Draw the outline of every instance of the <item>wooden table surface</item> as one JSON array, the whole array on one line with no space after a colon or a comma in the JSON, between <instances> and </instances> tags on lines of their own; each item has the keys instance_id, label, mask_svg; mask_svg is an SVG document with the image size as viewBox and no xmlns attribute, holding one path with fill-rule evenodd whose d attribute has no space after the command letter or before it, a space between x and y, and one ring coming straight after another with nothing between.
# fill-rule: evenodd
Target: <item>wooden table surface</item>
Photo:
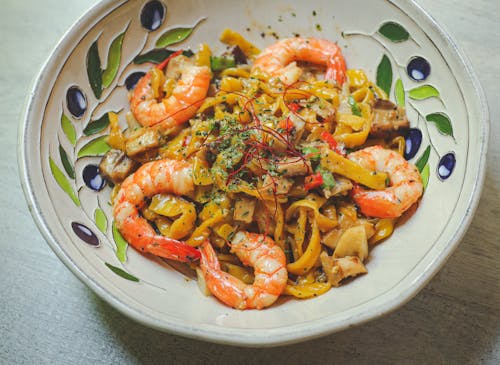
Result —
<instances>
[{"instance_id":1,"label":"wooden table surface","mask_svg":"<svg viewBox=\"0 0 500 365\"><path fill-rule=\"evenodd\" d=\"M500 0L421 0L417 1L448 31L469 58L485 90L491 112L491 129L484 191L475 217L461 244L438 275L410 302L392 314L364 325L299 345L268 349L250 349L210 344L162 333L145 327L123 316L99 298L70 272L53 253L42 237L29 214L19 182L17 162L17 130L24 103L32 80L58 40L77 18L97 0L74 0L67 2L52 0L3 0L0 15L0 120L0 187L0 364L33 364L210 363L371 363L438 364L500 364L500 234L495 230L500 224L500 68Z\"/></svg>"}]
</instances>

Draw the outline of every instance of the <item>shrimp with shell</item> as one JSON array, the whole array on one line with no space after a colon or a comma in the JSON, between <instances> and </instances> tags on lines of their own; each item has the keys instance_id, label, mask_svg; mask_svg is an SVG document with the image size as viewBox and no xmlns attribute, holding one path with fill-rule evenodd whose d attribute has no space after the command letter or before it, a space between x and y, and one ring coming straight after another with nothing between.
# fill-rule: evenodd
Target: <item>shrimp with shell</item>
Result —
<instances>
[{"instance_id":1,"label":"shrimp with shell","mask_svg":"<svg viewBox=\"0 0 500 365\"><path fill-rule=\"evenodd\" d=\"M347 155L349 159L372 171L383 172L387 173L389 177L389 186L382 190L366 190L358 186L353 189L352 194L353 199L359 207L362 213L367 216L381 218L396 218L400 216L416 202L422 196L423 190L422 180L417 168L412 164L405 160L401 155L394 151L378 146L371 146Z\"/></svg>"},{"instance_id":2,"label":"shrimp with shell","mask_svg":"<svg viewBox=\"0 0 500 365\"><path fill-rule=\"evenodd\" d=\"M197 249L177 240L157 234L147 220L140 216L140 210L146 205L147 199L157 194L168 193L178 195L186 194L193 191L192 167L188 162L166 159L145 163L136 172L128 176L121 185L114 202L113 212L117 228L127 242L139 251L178 261L187 262L195 261L200 258L200 253Z\"/></svg>"},{"instance_id":3,"label":"shrimp with shell","mask_svg":"<svg viewBox=\"0 0 500 365\"><path fill-rule=\"evenodd\" d=\"M134 89L130 99L130 103L131 111L136 119L142 126L149 127L161 123L166 128L173 127L177 125L182 124L194 116L206 97L211 78L211 70L206 66L196 66L193 61L183 55L178 55L157 66L156 71L168 64L165 77L169 80L173 81L175 85L168 96L156 98L155 91L152 86L152 81L154 69L141 78ZM160 93L157 89L156 93Z\"/></svg>"},{"instance_id":4,"label":"shrimp with shell","mask_svg":"<svg viewBox=\"0 0 500 365\"><path fill-rule=\"evenodd\" d=\"M278 77L284 83L288 85L297 81L302 73L302 69L296 65L296 61L302 61L327 67L326 68L325 79L335 81L341 87L346 78L346 66L344 58L338 45L333 42L324 39L295 37L281 40L263 50L256 58L253 64L253 71L258 70L269 74L274 77Z\"/></svg>"},{"instance_id":5,"label":"shrimp with shell","mask_svg":"<svg viewBox=\"0 0 500 365\"><path fill-rule=\"evenodd\" d=\"M221 270L217 256L211 244L207 241L202 244L200 265L208 288L212 294L225 304L237 309L260 309L272 305L285 289L288 277L285 254L279 246L275 245L273 240L265 235L241 231L236 233L231 243L231 252L237 255L243 264L254 268L255 279L253 285L246 284L237 278Z\"/></svg>"}]
</instances>

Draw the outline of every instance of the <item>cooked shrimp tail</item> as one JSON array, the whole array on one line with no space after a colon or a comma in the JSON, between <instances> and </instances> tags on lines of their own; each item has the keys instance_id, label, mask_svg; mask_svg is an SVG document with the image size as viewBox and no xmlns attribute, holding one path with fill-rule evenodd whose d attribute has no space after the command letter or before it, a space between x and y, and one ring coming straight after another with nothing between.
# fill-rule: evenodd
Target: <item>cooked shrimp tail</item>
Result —
<instances>
[{"instance_id":1,"label":"cooked shrimp tail","mask_svg":"<svg viewBox=\"0 0 500 365\"><path fill-rule=\"evenodd\" d=\"M170 72L178 79L170 95L160 100L155 99L155 93L152 86L152 71L149 72L139 80L134 90L130 99L131 111L138 122L142 125L147 127L161 123L167 128L184 123L195 115L205 98L208 90L211 78L211 73L208 67L204 66L196 66L186 57L180 55L168 60L169 62L169 69L175 69L175 72Z\"/></svg>"},{"instance_id":2,"label":"cooked shrimp tail","mask_svg":"<svg viewBox=\"0 0 500 365\"><path fill-rule=\"evenodd\" d=\"M115 199L113 212L117 228L127 242L139 251L178 261L189 262L200 258L200 252L187 244L158 234L145 219L141 217L139 211L146 203L146 199L160 193L170 193L178 195L186 194L193 190L191 167L187 162L165 159L146 163L123 182Z\"/></svg>"},{"instance_id":3,"label":"cooked shrimp tail","mask_svg":"<svg viewBox=\"0 0 500 365\"><path fill-rule=\"evenodd\" d=\"M366 190L358 186L353 189L351 194L353 199L359 207L362 213L367 216L382 218L396 218L400 216L416 202L422 196L423 190L422 180L417 168L412 164L407 161L399 154L389 149L385 149L380 146L372 146L352 153L348 155L349 159L372 171L383 172L389 174L390 184L386 189L380 190Z\"/></svg>"},{"instance_id":4,"label":"cooked shrimp tail","mask_svg":"<svg viewBox=\"0 0 500 365\"><path fill-rule=\"evenodd\" d=\"M339 47L333 42L326 40L314 38L305 38L295 37L282 40L264 49L260 55L255 59L253 67L254 70L258 69L274 77L278 77L286 84L292 84L298 80L302 72L301 68L294 63L296 61L303 61L308 62L326 67L325 78L336 82L340 87L345 82L346 66L344 58Z\"/></svg>"},{"instance_id":5,"label":"cooked shrimp tail","mask_svg":"<svg viewBox=\"0 0 500 365\"><path fill-rule=\"evenodd\" d=\"M245 284L236 278L221 270L220 264L216 254L210 242L206 241L200 247L201 254L200 267L201 267L210 292L225 304L235 307L237 306L236 301L242 302L245 296L244 293Z\"/></svg>"},{"instance_id":6,"label":"cooked shrimp tail","mask_svg":"<svg viewBox=\"0 0 500 365\"><path fill-rule=\"evenodd\" d=\"M328 66L325 75L325 79L330 80L335 80L339 86L342 86L346 79L346 65L345 60L341 53L337 45L338 51L332 56L328 62Z\"/></svg>"},{"instance_id":7,"label":"cooked shrimp tail","mask_svg":"<svg viewBox=\"0 0 500 365\"><path fill-rule=\"evenodd\" d=\"M253 266L255 278L253 285L246 284L229 274L221 270L219 262L211 245L207 240L201 247L201 259L200 266L204 275L207 286L211 293L224 303L238 309L261 309L274 303L285 288L287 281L286 259L283 251L279 246L275 245L272 239L264 235L240 231L234 237L231 251L237 255L244 265Z\"/></svg>"}]
</instances>

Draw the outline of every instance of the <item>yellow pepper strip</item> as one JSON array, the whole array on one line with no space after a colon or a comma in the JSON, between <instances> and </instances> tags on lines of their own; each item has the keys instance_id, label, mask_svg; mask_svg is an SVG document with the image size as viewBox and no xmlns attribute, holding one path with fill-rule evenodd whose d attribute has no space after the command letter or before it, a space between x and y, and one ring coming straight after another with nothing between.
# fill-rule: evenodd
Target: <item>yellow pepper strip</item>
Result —
<instances>
[{"instance_id":1,"label":"yellow pepper strip","mask_svg":"<svg viewBox=\"0 0 500 365\"><path fill-rule=\"evenodd\" d=\"M359 104L364 103L372 105L373 102L375 98L374 93L367 87L363 87L353 92L351 95L355 101Z\"/></svg>"},{"instance_id":2,"label":"yellow pepper strip","mask_svg":"<svg viewBox=\"0 0 500 365\"><path fill-rule=\"evenodd\" d=\"M285 102L290 102L302 99L307 99L311 97L311 92L298 89L293 88L295 89L287 89L285 93L283 94Z\"/></svg>"},{"instance_id":3,"label":"yellow pepper strip","mask_svg":"<svg viewBox=\"0 0 500 365\"><path fill-rule=\"evenodd\" d=\"M170 230L172 223L169 219L166 218L159 215L152 221L154 221L157 228L160 232L163 235L169 237L170 235ZM149 219L147 220L152 220L150 219Z\"/></svg>"},{"instance_id":4,"label":"yellow pepper strip","mask_svg":"<svg viewBox=\"0 0 500 365\"><path fill-rule=\"evenodd\" d=\"M110 124L110 133L108 139L108 143L112 148L121 150L125 151L126 138L121 131L119 124L118 115L113 112L108 112L108 117Z\"/></svg>"},{"instance_id":5,"label":"yellow pepper strip","mask_svg":"<svg viewBox=\"0 0 500 365\"><path fill-rule=\"evenodd\" d=\"M351 114L347 114L339 113L337 115L337 122L342 125L347 127L352 131L357 131L361 130L364 126L365 125L365 121L363 117Z\"/></svg>"},{"instance_id":6,"label":"yellow pepper strip","mask_svg":"<svg viewBox=\"0 0 500 365\"><path fill-rule=\"evenodd\" d=\"M226 92L234 92L241 91L243 86L241 80L237 78L229 76L226 76L221 79L220 84L220 90Z\"/></svg>"},{"instance_id":7,"label":"yellow pepper strip","mask_svg":"<svg viewBox=\"0 0 500 365\"><path fill-rule=\"evenodd\" d=\"M245 104L246 103L245 99L241 98L238 101L239 108L238 113L236 116L237 120L242 124L246 124L252 121L252 116L247 107ZM233 111L236 111L236 106L233 106Z\"/></svg>"},{"instance_id":8,"label":"yellow pepper strip","mask_svg":"<svg viewBox=\"0 0 500 365\"><path fill-rule=\"evenodd\" d=\"M310 240L307 248L302 256L296 261L287 265L288 272L298 275L301 275L307 272L314 266L318 259L321 252L320 236L320 232L316 220L312 220L312 232Z\"/></svg>"},{"instance_id":9,"label":"yellow pepper strip","mask_svg":"<svg viewBox=\"0 0 500 365\"><path fill-rule=\"evenodd\" d=\"M307 211L303 208L299 210L299 216L294 234L295 244L294 261L297 261L303 254L303 244L305 239L307 219Z\"/></svg>"},{"instance_id":10,"label":"yellow pepper strip","mask_svg":"<svg viewBox=\"0 0 500 365\"><path fill-rule=\"evenodd\" d=\"M305 299L318 296L325 293L331 288L331 283L327 282L322 283L318 282L316 283L301 285L297 285L287 284L282 294L293 296L300 299Z\"/></svg>"},{"instance_id":11,"label":"yellow pepper strip","mask_svg":"<svg viewBox=\"0 0 500 365\"><path fill-rule=\"evenodd\" d=\"M185 142L188 137L191 133L191 128L185 128L164 146L160 148L159 154L162 158L166 158L180 160L184 159L184 153L186 148L185 146Z\"/></svg>"},{"instance_id":12,"label":"yellow pepper strip","mask_svg":"<svg viewBox=\"0 0 500 365\"><path fill-rule=\"evenodd\" d=\"M225 240L228 241L229 241L230 237L234 234L235 229L229 224L225 223L223 224L218 226L214 228L215 233Z\"/></svg>"},{"instance_id":13,"label":"yellow pepper strip","mask_svg":"<svg viewBox=\"0 0 500 365\"><path fill-rule=\"evenodd\" d=\"M210 68L210 61L211 51L208 45L204 43L200 44L198 52L195 57L195 61L197 66L206 66Z\"/></svg>"},{"instance_id":14,"label":"yellow pepper strip","mask_svg":"<svg viewBox=\"0 0 500 365\"><path fill-rule=\"evenodd\" d=\"M388 96L384 90L383 90L375 84L374 83L370 83L370 86L369 86L377 96L380 99L388 100L389 99Z\"/></svg>"},{"instance_id":15,"label":"yellow pepper strip","mask_svg":"<svg viewBox=\"0 0 500 365\"><path fill-rule=\"evenodd\" d=\"M200 213L199 218L204 221L208 220L208 219L217 215L227 216L231 207L231 199L225 194L211 200L210 202L206 204Z\"/></svg>"},{"instance_id":16,"label":"yellow pepper strip","mask_svg":"<svg viewBox=\"0 0 500 365\"><path fill-rule=\"evenodd\" d=\"M230 29L225 29L222 33L220 37L220 41L226 44L233 46L238 46L244 54L248 57L252 57L258 55L261 51L250 42L245 39L242 35Z\"/></svg>"},{"instance_id":17,"label":"yellow pepper strip","mask_svg":"<svg viewBox=\"0 0 500 365\"><path fill-rule=\"evenodd\" d=\"M230 212L231 200L225 195L221 195L220 197L207 203L199 215L199 219L203 221L194 231L191 236L187 239L186 243L192 246L197 246L204 242L209 237L210 233L209 228L214 226L224 220Z\"/></svg>"},{"instance_id":18,"label":"yellow pepper strip","mask_svg":"<svg viewBox=\"0 0 500 365\"><path fill-rule=\"evenodd\" d=\"M295 213L298 208L308 208L313 210L314 215L314 219L318 222L318 226L322 232L328 231L334 228L337 224L337 220L329 218L318 211L323 203L308 199L304 199L295 202L287 209L285 218L288 222Z\"/></svg>"},{"instance_id":19,"label":"yellow pepper strip","mask_svg":"<svg viewBox=\"0 0 500 365\"><path fill-rule=\"evenodd\" d=\"M199 186L195 186L195 193L193 198L195 202L203 204L206 203L211 200L211 193L213 190L213 185L208 185L204 186L200 185Z\"/></svg>"},{"instance_id":20,"label":"yellow pepper strip","mask_svg":"<svg viewBox=\"0 0 500 365\"><path fill-rule=\"evenodd\" d=\"M289 284L294 285L305 285L314 283L316 280L312 271L310 271L304 276L298 276L295 282L291 282L289 279Z\"/></svg>"},{"instance_id":21,"label":"yellow pepper strip","mask_svg":"<svg viewBox=\"0 0 500 365\"><path fill-rule=\"evenodd\" d=\"M187 244L191 246L196 247L200 245L207 239L210 234L209 228L223 220L226 217L222 215L216 215L215 217L205 220L202 224L198 226L192 234L186 241Z\"/></svg>"},{"instance_id":22,"label":"yellow pepper strip","mask_svg":"<svg viewBox=\"0 0 500 365\"><path fill-rule=\"evenodd\" d=\"M117 196L119 191L120 191L121 185L122 184L116 184L113 188L110 195L110 202L113 206L116 196Z\"/></svg>"},{"instance_id":23,"label":"yellow pepper strip","mask_svg":"<svg viewBox=\"0 0 500 365\"><path fill-rule=\"evenodd\" d=\"M228 76L244 78L249 78L250 76L250 72L246 69L242 67L232 67L224 70L219 74L222 76Z\"/></svg>"},{"instance_id":24,"label":"yellow pepper strip","mask_svg":"<svg viewBox=\"0 0 500 365\"><path fill-rule=\"evenodd\" d=\"M238 102L238 99L241 97L237 94L233 93L219 93L217 96L213 97L209 97L205 99L205 100L198 111L200 113L204 112L208 108L216 106L216 105L226 103L232 105Z\"/></svg>"},{"instance_id":25,"label":"yellow pepper strip","mask_svg":"<svg viewBox=\"0 0 500 365\"><path fill-rule=\"evenodd\" d=\"M176 85L176 81L173 79L166 79L163 84L162 89L164 93L164 99L169 97L171 96Z\"/></svg>"},{"instance_id":26,"label":"yellow pepper strip","mask_svg":"<svg viewBox=\"0 0 500 365\"><path fill-rule=\"evenodd\" d=\"M285 250L284 220L284 214L282 206L278 203L273 201L265 201L264 203L268 210L274 213L273 216L275 221L274 238L275 243L282 249Z\"/></svg>"},{"instance_id":27,"label":"yellow pepper strip","mask_svg":"<svg viewBox=\"0 0 500 365\"><path fill-rule=\"evenodd\" d=\"M337 214L337 213L335 205L333 203L329 204L328 204L322 207L323 213L323 215L331 221L332 221L332 225L334 224L336 227L338 223ZM321 225L320 227L319 225L320 230L322 229Z\"/></svg>"},{"instance_id":28,"label":"yellow pepper strip","mask_svg":"<svg viewBox=\"0 0 500 365\"><path fill-rule=\"evenodd\" d=\"M168 230L168 236L174 239L179 239L184 237L193 229L196 218L196 212L194 204L191 203L179 197L166 194L156 194L153 198L148 208L150 210L157 214L170 218L177 217L170 226Z\"/></svg>"},{"instance_id":29,"label":"yellow pepper strip","mask_svg":"<svg viewBox=\"0 0 500 365\"><path fill-rule=\"evenodd\" d=\"M240 280L246 284L252 284L254 281L254 277L253 273L249 270L241 266L225 262L221 265L226 272Z\"/></svg>"},{"instance_id":30,"label":"yellow pepper strip","mask_svg":"<svg viewBox=\"0 0 500 365\"><path fill-rule=\"evenodd\" d=\"M359 69L350 69L345 72L349 81L349 86L353 89L358 89L369 86L369 81L367 76L366 76L365 72Z\"/></svg>"},{"instance_id":31,"label":"yellow pepper strip","mask_svg":"<svg viewBox=\"0 0 500 365\"><path fill-rule=\"evenodd\" d=\"M307 90L311 93L310 94L326 101L327 102L331 103L334 108L338 108L340 101L339 95L337 90L328 88L318 88L314 87L310 89Z\"/></svg>"},{"instance_id":32,"label":"yellow pepper strip","mask_svg":"<svg viewBox=\"0 0 500 365\"><path fill-rule=\"evenodd\" d=\"M401 136L398 136L393 139L390 144L390 147L396 146L397 148L397 152L401 155L403 156L404 155L405 147L405 138Z\"/></svg>"},{"instance_id":33,"label":"yellow pepper strip","mask_svg":"<svg viewBox=\"0 0 500 365\"><path fill-rule=\"evenodd\" d=\"M286 240L284 232L284 212L282 206L278 203L277 205L278 207L275 218L276 220L276 225L274 234L274 238L277 245L284 250L285 250L285 246Z\"/></svg>"},{"instance_id":34,"label":"yellow pepper strip","mask_svg":"<svg viewBox=\"0 0 500 365\"><path fill-rule=\"evenodd\" d=\"M363 145L367 140L371 127L371 121L372 117L371 112L371 108L365 103L357 104L361 110L362 117L350 114L338 114L338 124L333 135L337 141L344 143L347 148L351 148Z\"/></svg>"},{"instance_id":35,"label":"yellow pepper strip","mask_svg":"<svg viewBox=\"0 0 500 365\"><path fill-rule=\"evenodd\" d=\"M345 229L350 227L356 223L358 219L357 216L357 210L354 204L347 203L343 203L338 209L339 213L339 216L338 221L340 228Z\"/></svg>"},{"instance_id":36,"label":"yellow pepper strip","mask_svg":"<svg viewBox=\"0 0 500 365\"><path fill-rule=\"evenodd\" d=\"M385 219L380 219L375 225L375 234L370 238L369 243L370 245L382 240L390 236L392 233L394 229L395 219L393 218L383 218Z\"/></svg>"},{"instance_id":37,"label":"yellow pepper strip","mask_svg":"<svg viewBox=\"0 0 500 365\"><path fill-rule=\"evenodd\" d=\"M204 186L213 184L213 179L211 174L209 170L208 163L204 159L199 156L195 156L193 163L193 181L195 185L202 185Z\"/></svg>"},{"instance_id":38,"label":"yellow pepper strip","mask_svg":"<svg viewBox=\"0 0 500 365\"><path fill-rule=\"evenodd\" d=\"M159 99L161 94L160 91L164 83L164 75L163 71L157 68L154 68L150 70L151 74L151 89L153 90L154 98Z\"/></svg>"},{"instance_id":39,"label":"yellow pepper strip","mask_svg":"<svg viewBox=\"0 0 500 365\"><path fill-rule=\"evenodd\" d=\"M211 244L221 249L226 246L226 244L227 242L222 238L217 235L215 235L211 233L208 238ZM212 228L212 232L214 230L213 226Z\"/></svg>"},{"instance_id":40,"label":"yellow pepper strip","mask_svg":"<svg viewBox=\"0 0 500 365\"><path fill-rule=\"evenodd\" d=\"M234 255L232 254L227 254L217 253L217 256L218 260L222 262L222 261L231 263L236 264L240 263L239 259Z\"/></svg>"},{"instance_id":41,"label":"yellow pepper strip","mask_svg":"<svg viewBox=\"0 0 500 365\"><path fill-rule=\"evenodd\" d=\"M329 149L323 148L321 154L321 161L320 163L322 167L332 172L346 177L367 187L378 190L386 189L386 181L388 177L386 173L371 171Z\"/></svg>"},{"instance_id":42,"label":"yellow pepper strip","mask_svg":"<svg viewBox=\"0 0 500 365\"><path fill-rule=\"evenodd\" d=\"M227 114L224 110L226 109L220 104L214 106L214 118L215 120L219 120L224 119Z\"/></svg>"}]
</instances>

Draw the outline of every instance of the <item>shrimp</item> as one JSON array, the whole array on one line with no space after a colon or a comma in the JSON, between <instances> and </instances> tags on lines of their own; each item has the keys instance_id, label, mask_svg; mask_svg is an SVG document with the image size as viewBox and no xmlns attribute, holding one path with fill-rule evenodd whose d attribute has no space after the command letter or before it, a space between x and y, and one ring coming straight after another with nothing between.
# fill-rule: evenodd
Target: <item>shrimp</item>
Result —
<instances>
[{"instance_id":1,"label":"shrimp","mask_svg":"<svg viewBox=\"0 0 500 365\"><path fill-rule=\"evenodd\" d=\"M348 158L364 167L373 171L384 172L389 175L390 182L390 186L382 190L366 190L358 186L352 190L352 197L364 215L373 217L386 218L396 218L400 216L420 198L423 192L423 187L422 180L417 168L412 164L407 161L399 154L391 150L378 146L372 146L349 154Z\"/></svg>"},{"instance_id":2,"label":"shrimp","mask_svg":"<svg viewBox=\"0 0 500 365\"><path fill-rule=\"evenodd\" d=\"M237 309L260 309L269 306L275 302L286 286L288 276L286 268L286 260L284 252L279 246L275 245L272 239L264 235L240 231L235 235L231 245L231 251L237 255L244 265L253 266L255 278L253 285L248 285L231 275L221 270L218 259L209 241L204 242L201 247L201 259L200 264L207 286L212 294L224 303Z\"/></svg>"},{"instance_id":3,"label":"shrimp","mask_svg":"<svg viewBox=\"0 0 500 365\"><path fill-rule=\"evenodd\" d=\"M194 190L191 166L187 162L166 159L145 163L134 173L126 178L122 184L114 202L113 212L116 226L126 241L136 249L142 252L149 253L165 258L185 262L197 260L201 256L198 250L182 242L157 234L145 219L140 216L139 211L146 203L146 199L160 193L170 193L178 195L186 194Z\"/></svg>"},{"instance_id":4,"label":"shrimp","mask_svg":"<svg viewBox=\"0 0 500 365\"><path fill-rule=\"evenodd\" d=\"M151 71L140 79L135 88L130 99L131 111L138 122L143 126L148 127L156 124L161 123L167 128L181 124L193 117L205 98L208 91L211 78L211 72L207 66L196 66L183 56L177 56L171 61L179 70L178 74L176 78L179 78L173 90L171 95L159 101L155 98L153 89L151 85L152 77Z\"/></svg>"},{"instance_id":5,"label":"shrimp","mask_svg":"<svg viewBox=\"0 0 500 365\"><path fill-rule=\"evenodd\" d=\"M284 83L290 85L297 81L302 71L293 61L303 61L326 66L325 78L328 80L335 80L340 87L345 82L346 65L340 49L335 43L324 39L295 37L282 40L264 49L255 60L253 66L253 70L258 69L271 75L279 77Z\"/></svg>"}]
</instances>

